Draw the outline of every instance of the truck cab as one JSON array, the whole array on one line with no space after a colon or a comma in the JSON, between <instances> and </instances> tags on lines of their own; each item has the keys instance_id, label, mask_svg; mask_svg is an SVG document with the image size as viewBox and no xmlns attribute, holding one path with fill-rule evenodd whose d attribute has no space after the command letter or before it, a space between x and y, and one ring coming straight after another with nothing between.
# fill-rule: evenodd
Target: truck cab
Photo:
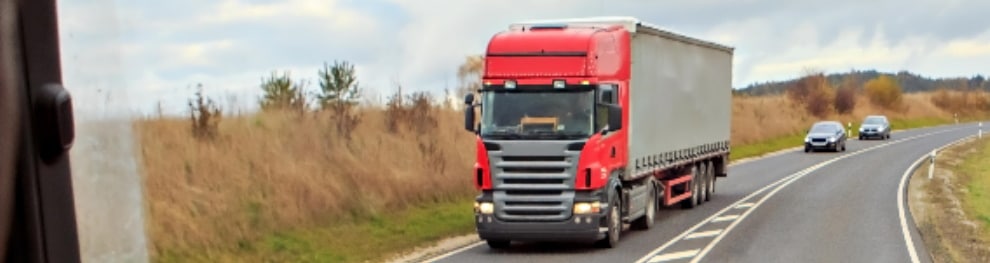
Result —
<instances>
[{"instance_id":1,"label":"truck cab","mask_svg":"<svg viewBox=\"0 0 990 263\"><path fill-rule=\"evenodd\" d=\"M715 165L715 160L725 161L728 151L728 104L697 112L696 116L719 115L709 119L727 129L709 132L726 138L697 145L693 139L671 142L659 139L668 128L682 134L693 126L675 125L663 121L672 111L648 105L676 98L677 93L658 98L664 90L657 89L662 83L637 84L642 94L631 100L632 73L634 69L652 71L686 60L669 60L633 67L631 56L635 50L663 51L674 35L646 27L635 19L594 18L583 20L534 21L511 24L509 30L495 34L487 44L481 90L465 97L465 129L476 134L476 162L474 166L474 186L480 192L475 203L476 232L494 248L505 248L513 241L593 241L603 247L615 247L625 222L643 230L651 227L659 204L667 205L677 202L699 204L702 182L713 186L715 172L724 173L724 167ZM721 82L727 78L712 76L688 66L688 77L704 77ZM706 102L727 102L731 91L727 89ZM652 147L656 142L673 148L689 143L691 147L664 151L664 147ZM633 44L633 30L644 30L638 44ZM689 101L696 100L699 93L679 97ZM631 130L646 140L630 140ZM664 112L651 120L652 110ZM645 53L647 59L653 59L656 53ZM712 47L693 44L692 49ZM676 44L693 43L682 38ZM724 62L721 49L718 62ZM639 75L652 78L653 73ZM639 155L631 159L630 151ZM688 113L695 109L682 109Z\"/></svg>"}]
</instances>

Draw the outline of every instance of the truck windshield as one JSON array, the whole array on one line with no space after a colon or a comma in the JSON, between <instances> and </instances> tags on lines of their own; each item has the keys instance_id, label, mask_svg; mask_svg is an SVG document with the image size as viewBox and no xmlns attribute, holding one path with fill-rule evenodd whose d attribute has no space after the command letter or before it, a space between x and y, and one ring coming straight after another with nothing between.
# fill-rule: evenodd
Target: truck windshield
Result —
<instances>
[{"instance_id":1,"label":"truck windshield","mask_svg":"<svg viewBox=\"0 0 990 263\"><path fill-rule=\"evenodd\" d=\"M594 94L592 90L574 90L568 91L543 90L539 91L483 91L482 99L481 137L499 139L577 139L589 137L593 133L594 115Z\"/></svg>"}]
</instances>

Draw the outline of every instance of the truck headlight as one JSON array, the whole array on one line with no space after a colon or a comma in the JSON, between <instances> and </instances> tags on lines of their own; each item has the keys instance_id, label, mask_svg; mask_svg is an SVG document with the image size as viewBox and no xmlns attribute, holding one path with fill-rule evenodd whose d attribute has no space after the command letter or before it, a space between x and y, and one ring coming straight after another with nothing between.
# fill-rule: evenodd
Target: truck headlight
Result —
<instances>
[{"instance_id":1,"label":"truck headlight","mask_svg":"<svg viewBox=\"0 0 990 263\"><path fill-rule=\"evenodd\" d=\"M494 207L493 203L489 202L475 202L474 205L475 211L476 213L485 214L492 214L494 211Z\"/></svg>"},{"instance_id":2,"label":"truck headlight","mask_svg":"<svg viewBox=\"0 0 990 263\"><path fill-rule=\"evenodd\" d=\"M507 89L515 89L516 87L516 81L514 80L506 80L504 83L504 87Z\"/></svg>"},{"instance_id":3,"label":"truck headlight","mask_svg":"<svg viewBox=\"0 0 990 263\"><path fill-rule=\"evenodd\" d=\"M600 202L580 202L574 204L573 213L576 214L591 214L600 212Z\"/></svg>"}]
</instances>

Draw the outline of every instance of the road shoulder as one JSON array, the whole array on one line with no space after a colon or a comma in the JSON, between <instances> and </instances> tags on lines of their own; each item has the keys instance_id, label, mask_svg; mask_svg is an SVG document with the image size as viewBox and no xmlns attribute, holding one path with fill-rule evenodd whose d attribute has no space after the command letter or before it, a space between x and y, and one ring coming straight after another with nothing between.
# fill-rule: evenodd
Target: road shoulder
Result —
<instances>
[{"instance_id":1,"label":"road shoulder","mask_svg":"<svg viewBox=\"0 0 990 263\"><path fill-rule=\"evenodd\" d=\"M965 207L970 176L960 172L959 168L966 157L978 153L977 149L985 143L977 143L971 138L961 143L947 148L939 152L932 180L928 179L929 166L927 160L913 173L908 188L908 202L913 219L933 262L990 262L990 237L986 236L981 228L984 227L980 221L974 219L974 215L967 214Z\"/></svg>"}]
</instances>

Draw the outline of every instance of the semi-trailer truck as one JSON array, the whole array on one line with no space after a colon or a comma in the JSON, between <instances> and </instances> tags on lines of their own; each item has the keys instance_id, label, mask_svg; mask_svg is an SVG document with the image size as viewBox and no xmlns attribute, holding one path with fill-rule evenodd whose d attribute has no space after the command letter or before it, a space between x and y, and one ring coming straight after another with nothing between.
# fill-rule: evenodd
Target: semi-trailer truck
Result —
<instances>
[{"instance_id":1,"label":"semi-trailer truck","mask_svg":"<svg viewBox=\"0 0 990 263\"><path fill-rule=\"evenodd\" d=\"M497 33L490 39L485 55L481 90L465 96L465 129L476 134L476 160L473 173L474 185L479 192L474 207L477 234L492 248L506 248L514 241L589 241L606 248L616 246L626 224L642 230L652 228L659 208L676 205L691 209L713 197L717 178L727 176L731 114L731 88L733 48L661 29L630 17L592 17L511 23L508 30Z\"/></svg>"}]
</instances>

